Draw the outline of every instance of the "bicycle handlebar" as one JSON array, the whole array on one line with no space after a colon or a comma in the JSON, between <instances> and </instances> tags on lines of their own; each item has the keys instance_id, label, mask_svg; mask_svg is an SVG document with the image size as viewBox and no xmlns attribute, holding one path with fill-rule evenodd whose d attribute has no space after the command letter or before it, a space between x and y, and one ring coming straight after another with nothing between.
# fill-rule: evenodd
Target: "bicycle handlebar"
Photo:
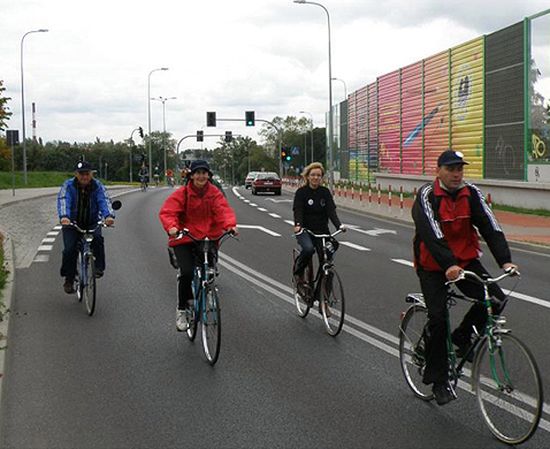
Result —
<instances>
[{"instance_id":1,"label":"bicycle handlebar","mask_svg":"<svg viewBox=\"0 0 550 449\"><path fill-rule=\"evenodd\" d=\"M99 220L97 224L94 228L90 229L83 229L78 226L75 222L72 222L68 225L63 225L65 226L69 226L73 227L79 232L83 234L96 232L95 231L100 227L114 227L114 225L106 225L104 221L102 219L100 222Z\"/></svg>"},{"instance_id":2,"label":"bicycle handlebar","mask_svg":"<svg viewBox=\"0 0 550 449\"><path fill-rule=\"evenodd\" d=\"M212 239L209 238L205 239L200 239L193 236L187 228L183 228L185 229L179 231L174 238L176 240L180 239L186 236L190 238L196 243L205 242L203 241L221 242L223 238L229 235L229 236L234 237L235 234L234 231L229 231L227 230L222 233L218 238Z\"/></svg>"},{"instance_id":3,"label":"bicycle handlebar","mask_svg":"<svg viewBox=\"0 0 550 449\"><path fill-rule=\"evenodd\" d=\"M490 278L484 279L474 272L466 270L462 270L460 274L456 279L447 281L445 285L449 285L468 278L474 280L483 285L487 285L500 282L503 279L507 277L520 276L520 272L514 268L509 268L505 270L505 273L495 278Z\"/></svg>"},{"instance_id":4,"label":"bicycle handlebar","mask_svg":"<svg viewBox=\"0 0 550 449\"><path fill-rule=\"evenodd\" d=\"M343 232L345 232L341 229L339 229L334 232L335 233L329 234L316 234L306 228L302 228L302 230L304 230L314 237L319 238L330 238L334 237L339 234Z\"/></svg>"}]
</instances>

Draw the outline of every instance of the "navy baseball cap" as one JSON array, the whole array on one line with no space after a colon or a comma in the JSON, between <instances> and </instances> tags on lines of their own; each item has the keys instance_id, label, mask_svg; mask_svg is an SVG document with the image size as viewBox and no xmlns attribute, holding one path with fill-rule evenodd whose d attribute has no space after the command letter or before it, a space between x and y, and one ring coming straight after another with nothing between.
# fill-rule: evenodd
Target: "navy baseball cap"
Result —
<instances>
[{"instance_id":1,"label":"navy baseball cap","mask_svg":"<svg viewBox=\"0 0 550 449\"><path fill-rule=\"evenodd\" d=\"M462 164L460 165L469 165L469 163L463 160L464 156L462 152L451 150L447 150L442 152L438 158L437 163L437 167L445 166Z\"/></svg>"},{"instance_id":2,"label":"navy baseball cap","mask_svg":"<svg viewBox=\"0 0 550 449\"><path fill-rule=\"evenodd\" d=\"M92 171L92 165L87 161L79 161L75 166L75 171L78 172L88 172Z\"/></svg>"},{"instance_id":3,"label":"navy baseball cap","mask_svg":"<svg viewBox=\"0 0 550 449\"><path fill-rule=\"evenodd\" d=\"M200 169L204 169L205 170L210 174L212 174L209 165L206 161L202 160L195 160L191 162L190 170L191 174Z\"/></svg>"}]
</instances>

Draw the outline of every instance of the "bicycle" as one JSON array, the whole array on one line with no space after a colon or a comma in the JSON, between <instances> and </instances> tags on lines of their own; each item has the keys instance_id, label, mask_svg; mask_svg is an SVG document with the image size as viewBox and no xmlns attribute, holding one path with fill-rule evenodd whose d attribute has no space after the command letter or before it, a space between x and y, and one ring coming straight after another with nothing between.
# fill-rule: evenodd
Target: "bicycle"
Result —
<instances>
[{"instance_id":1,"label":"bicycle","mask_svg":"<svg viewBox=\"0 0 550 449\"><path fill-rule=\"evenodd\" d=\"M301 232L307 232L312 236L321 240L321 251L319 255L319 265L315 277L313 277L313 257L305 269L304 276L305 282L297 284L293 275L292 280L295 302L300 317L305 318L316 300L319 300L319 310L322 316L328 334L335 337L340 333L344 322L345 314L345 298L341 280L334 266L333 259L328 255L332 245L330 240L343 231L339 229L331 234L315 234L304 227ZM300 250L293 248L293 274Z\"/></svg>"},{"instance_id":2,"label":"bicycle","mask_svg":"<svg viewBox=\"0 0 550 449\"><path fill-rule=\"evenodd\" d=\"M477 301L449 289L447 313L447 342L449 365L449 378L454 391L462 375L471 376L471 387L477 397L477 401L486 424L497 439L509 445L519 444L528 440L536 430L541 417L543 402L543 393L541 379L536 361L527 346L509 329L505 328L506 320L504 316L494 315L488 286L510 276L520 274L514 270L509 270L497 278L483 278L470 271L463 271L458 279L446 283L449 285L463 279L473 280L483 285L484 291L484 304L487 308L488 316L485 332L481 334L474 327L474 335L472 343L459 362L451 339L449 308L456 304L456 299L472 302ZM421 382L425 367L425 348L427 328L427 309L422 294L413 293L407 295L406 302L412 304L402 315L399 331L399 354L401 367L407 383L416 396L426 401L433 400L433 395L427 386ZM463 367L472 353L474 355L472 371Z\"/></svg>"},{"instance_id":3,"label":"bicycle","mask_svg":"<svg viewBox=\"0 0 550 449\"><path fill-rule=\"evenodd\" d=\"M141 191L146 192L147 190L148 185L148 181L147 176L143 175L140 176L140 180L141 186L140 184Z\"/></svg>"},{"instance_id":4,"label":"bicycle","mask_svg":"<svg viewBox=\"0 0 550 449\"><path fill-rule=\"evenodd\" d=\"M218 290L216 286L217 268L217 251L227 236L233 236L233 232L226 231L216 239L199 239L190 234L188 229L184 229L177 234L176 238L189 237L197 244L201 260L195 265L192 287L194 299L187 335L190 341L194 341L199 321L201 325L201 336L203 351L208 362L213 366L217 361L219 356L221 344L221 311L219 303ZM177 291L179 296L179 284L181 276L178 268L177 283Z\"/></svg>"}]
</instances>

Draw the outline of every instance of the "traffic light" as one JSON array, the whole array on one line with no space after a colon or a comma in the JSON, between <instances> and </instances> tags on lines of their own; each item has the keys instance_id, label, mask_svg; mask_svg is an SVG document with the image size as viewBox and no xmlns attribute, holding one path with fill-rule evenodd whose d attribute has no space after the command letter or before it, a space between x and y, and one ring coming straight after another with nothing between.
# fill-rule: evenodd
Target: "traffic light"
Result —
<instances>
[{"instance_id":1,"label":"traffic light","mask_svg":"<svg viewBox=\"0 0 550 449\"><path fill-rule=\"evenodd\" d=\"M230 142L232 141L232 131L226 131L225 134L225 142L229 143Z\"/></svg>"},{"instance_id":2,"label":"traffic light","mask_svg":"<svg viewBox=\"0 0 550 449\"><path fill-rule=\"evenodd\" d=\"M203 142L204 138L204 131L198 129L196 137L197 142Z\"/></svg>"},{"instance_id":3,"label":"traffic light","mask_svg":"<svg viewBox=\"0 0 550 449\"><path fill-rule=\"evenodd\" d=\"M216 112L207 112L207 126L210 127L216 127Z\"/></svg>"},{"instance_id":4,"label":"traffic light","mask_svg":"<svg viewBox=\"0 0 550 449\"><path fill-rule=\"evenodd\" d=\"M285 162L287 159L286 160L287 156L286 148L284 147L282 148L281 149L281 161Z\"/></svg>"},{"instance_id":5,"label":"traffic light","mask_svg":"<svg viewBox=\"0 0 550 449\"><path fill-rule=\"evenodd\" d=\"M245 115L246 126L255 126L255 111L247 111L246 110Z\"/></svg>"},{"instance_id":6,"label":"traffic light","mask_svg":"<svg viewBox=\"0 0 550 449\"><path fill-rule=\"evenodd\" d=\"M139 134L142 139L143 139L144 135L143 129L140 125L138 128L138 130Z\"/></svg>"}]
</instances>

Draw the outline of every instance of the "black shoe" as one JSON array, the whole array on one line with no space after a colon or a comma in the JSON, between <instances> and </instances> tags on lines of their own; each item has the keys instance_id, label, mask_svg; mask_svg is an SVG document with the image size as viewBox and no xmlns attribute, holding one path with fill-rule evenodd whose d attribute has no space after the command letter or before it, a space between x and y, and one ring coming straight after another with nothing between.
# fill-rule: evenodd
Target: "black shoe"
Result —
<instances>
[{"instance_id":1,"label":"black shoe","mask_svg":"<svg viewBox=\"0 0 550 449\"><path fill-rule=\"evenodd\" d=\"M471 345L471 337L466 337L462 334L456 331L452 333L452 340L453 344L457 347L455 352L458 358L463 358L467 355L466 360L471 363L473 362L475 353L473 350L468 353Z\"/></svg>"},{"instance_id":2,"label":"black shoe","mask_svg":"<svg viewBox=\"0 0 550 449\"><path fill-rule=\"evenodd\" d=\"M456 393L448 381L444 383L434 383L432 389L433 394L437 404L441 406L446 404L457 398Z\"/></svg>"},{"instance_id":3,"label":"black shoe","mask_svg":"<svg viewBox=\"0 0 550 449\"><path fill-rule=\"evenodd\" d=\"M104 271L96 269L95 274L95 278L97 279L101 278L104 274Z\"/></svg>"},{"instance_id":4,"label":"black shoe","mask_svg":"<svg viewBox=\"0 0 550 449\"><path fill-rule=\"evenodd\" d=\"M70 294L71 294L75 293L74 284L74 279L69 278L65 278L65 282L64 282L63 286L65 293Z\"/></svg>"}]
</instances>

